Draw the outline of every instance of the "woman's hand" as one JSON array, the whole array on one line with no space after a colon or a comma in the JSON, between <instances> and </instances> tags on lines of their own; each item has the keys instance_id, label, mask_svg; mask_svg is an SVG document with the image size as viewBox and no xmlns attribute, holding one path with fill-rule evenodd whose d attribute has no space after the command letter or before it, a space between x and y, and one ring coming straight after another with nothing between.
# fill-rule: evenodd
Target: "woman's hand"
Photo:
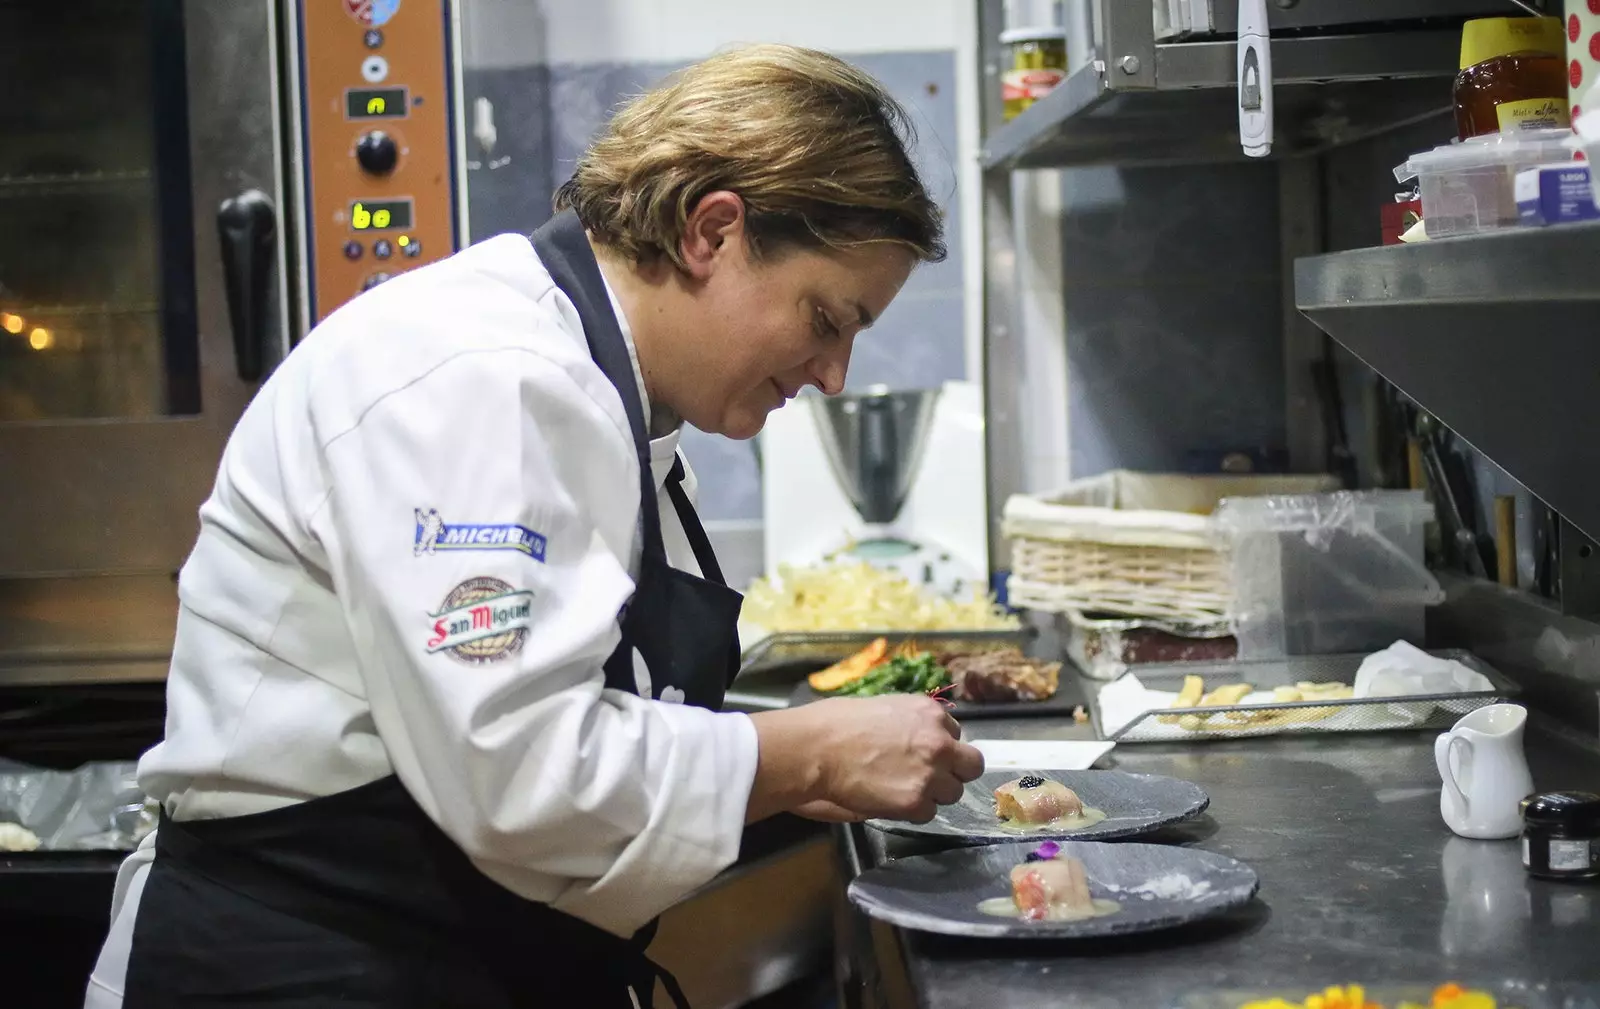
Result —
<instances>
[{"instance_id":1,"label":"woman's hand","mask_svg":"<svg viewBox=\"0 0 1600 1009\"><path fill-rule=\"evenodd\" d=\"M959 801L966 783L980 776L984 767L981 752L959 740L960 727L939 702L918 694L865 698L834 698L782 711L753 715L761 747L758 768L747 814L748 822L785 810L835 822L878 817L923 822L932 819L938 805Z\"/></svg>"}]
</instances>

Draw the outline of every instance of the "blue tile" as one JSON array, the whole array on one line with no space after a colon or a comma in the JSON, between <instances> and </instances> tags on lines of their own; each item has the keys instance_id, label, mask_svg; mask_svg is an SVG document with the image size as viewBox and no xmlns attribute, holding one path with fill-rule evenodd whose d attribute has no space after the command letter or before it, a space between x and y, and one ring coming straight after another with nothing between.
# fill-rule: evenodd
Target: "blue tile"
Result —
<instances>
[{"instance_id":1,"label":"blue tile","mask_svg":"<svg viewBox=\"0 0 1600 1009\"><path fill-rule=\"evenodd\" d=\"M948 380L966 378L962 302L959 290L945 293L901 294L873 327L856 338L846 389L859 390L878 383L901 389L934 388Z\"/></svg>"},{"instance_id":2,"label":"blue tile","mask_svg":"<svg viewBox=\"0 0 1600 1009\"><path fill-rule=\"evenodd\" d=\"M507 232L529 233L549 218L553 185L550 159L549 70L544 66L533 66L509 69L465 70L463 77L469 121L467 147L468 171L467 184L470 231L474 241ZM492 103L497 131L496 147L487 158L470 134L471 110L477 97L485 97Z\"/></svg>"},{"instance_id":3,"label":"blue tile","mask_svg":"<svg viewBox=\"0 0 1600 1009\"><path fill-rule=\"evenodd\" d=\"M1183 468L1188 452L1241 448L1281 448L1285 441L1284 401L1278 284L1260 282L1223 288L1165 286L1082 289L1067 295L1068 402L1073 476L1086 476L1112 468L1170 471Z\"/></svg>"}]
</instances>

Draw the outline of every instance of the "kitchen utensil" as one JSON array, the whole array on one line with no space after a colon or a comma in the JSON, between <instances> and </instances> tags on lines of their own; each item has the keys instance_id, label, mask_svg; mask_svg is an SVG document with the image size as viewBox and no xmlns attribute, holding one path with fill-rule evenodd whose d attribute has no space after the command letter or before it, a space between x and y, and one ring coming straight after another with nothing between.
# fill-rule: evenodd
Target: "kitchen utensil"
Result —
<instances>
[{"instance_id":1,"label":"kitchen utensil","mask_svg":"<svg viewBox=\"0 0 1600 1009\"><path fill-rule=\"evenodd\" d=\"M941 807L934 819L924 824L887 820L869 820L870 825L887 833L975 844L1024 841L1109 839L1135 836L1197 816L1209 806L1209 796L1195 784L1170 777L1103 770L1016 769L986 773L967 785L959 803ZM1077 792L1085 807L1104 811L1106 820L1075 830L1033 829L1007 826L995 816L993 793L996 787L1029 773L1057 781Z\"/></svg>"},{"instance_id":2,"label":"kitchen utensil","mask_svg":"<svg viewBox=\"0 0 1600 1009\"><path fill-rule=\"evenodd\" d=\"M1509 838L1519 835L1522 825L1517 803L1533 791L1533 784L1523 750L1523 734L1527 713L1521 705L1496 703L1468 714L1435 741L1436 762L1443 782L1440 801L1441 815L1449 827L1460 836L1481 839Z\"/></svg>"},{"instance_id":3,"label":"kitchen utensil","mask_svg":"<svg viewBox=\"0 0 1600 1009\"><path fill-rule=\"evenodd\" d=\"M1518 579L1516 527L1515 512L1516 498L1510 495L1498 495L1494 503L1496 534L1496 556L1498 564L1498 580L1501 585L1516 588Z\"/></svg>"},{"instance_id":4,"label":"kitchen utensil","mask_svg":"<svg viewBox=\"0 0 1600 1009\"><path fill-rule=\"evenodd\" d=\"M1273 139L1273 80L1270 36L1265 0L1238 0L1237 74L1238 86L1238 122L1241 147L1247 156L1259 158L1271 154Z\"/></svg>"},{"instance_id":5,"label":"kitchen utensil","mask_svg":"<svg viewBox=\"0 0 1600 1009\"><path fill-rule=\"evenodd\" d=\"M1117 901L1117 912L1080 921L1024 921L990 915L978 910L980 901L1009 895L1009 871L1038 847L1037 841L953 850L898 859L859 875L848 887L848 898L867 915L910 929L967 937L1026 939L1067 939L1126 934L1168 928L1210 918L1251 901L1260 885L1256 872L1242 862L1208 851L1167 845L1061 842L1061 854L1083 861L1092 897Z\"/></svg>"},{"instance_id":6,"label":"kitchen utensil","mask_svg":"<svg viewBox=\"0 0 1600 1009\"><path fill-rule=\"evenodd\" d=\"M1418 413L1417 431L1421 444L1424 461L1447 542L1452 544L1458 561L1470 576L1488 578L1488 571L1479 547L1478 537L1467 517L1466 510L1469 497L1453 484L1441 450L1442 428L1430 414Z\"/></svg>"}]
</instances>

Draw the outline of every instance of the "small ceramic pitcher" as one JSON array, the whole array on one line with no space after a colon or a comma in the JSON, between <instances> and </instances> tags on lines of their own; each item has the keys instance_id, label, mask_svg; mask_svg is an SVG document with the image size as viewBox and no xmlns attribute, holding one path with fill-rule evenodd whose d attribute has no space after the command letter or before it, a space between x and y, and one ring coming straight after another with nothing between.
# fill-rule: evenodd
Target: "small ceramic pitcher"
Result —
<instances>
[{"instance_id":1,"label":"small ceramic pitcher","mask_svg":"<svg viewBox=\"0 0 1600 1009\"><path fill-rule=\"evenodd\" d=\"M1521 705L1497 704L1479 708L1460 719L1450 731L1437 738L1435 746L1436 763L1443 782L1440 804L1442 818L1454 833L1468 838L1493 839L1516 837L1522 829L1519 801L1534 791L1523 749L1523 734L1527 713Z\"/></svg>"}]
</instances>

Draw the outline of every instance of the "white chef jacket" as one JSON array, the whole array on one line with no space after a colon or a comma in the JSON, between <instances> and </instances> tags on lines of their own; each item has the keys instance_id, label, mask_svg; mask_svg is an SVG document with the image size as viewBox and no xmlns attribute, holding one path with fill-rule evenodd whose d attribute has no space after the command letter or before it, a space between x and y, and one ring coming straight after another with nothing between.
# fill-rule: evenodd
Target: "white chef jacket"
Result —
<instances>
[{"instance_id":1,"label":"white chef jacket","mask_svg":"<svg viewBox=\"0 0 1600 1009\"><path fill-rule=\"evenodd\" d=\"M621 639L616 615L633 590L639 562L637 456L619 394L592 360L575 310L522 236L504 235L388 282L338 310L312 332L262 387L229 439L195 547L181 573L165 739L139 762L139 784L177 820L236 816L332 795L396 773L420 806L488 876L521 895L626 936L735 860L758 755L749 717L642 699L604 687L602 665ZM152 836L117 875L111 931L91 981L87 1006L119 1006L138 901L154 853ZM697 573L686 537L662 486L678 444L675 431L650 445L665 543L672 564ZM486 585L502 596L480 628L469 613ZM614 295L612 302L632 354L632 336Z\"/></svg>"}]
</instances>

